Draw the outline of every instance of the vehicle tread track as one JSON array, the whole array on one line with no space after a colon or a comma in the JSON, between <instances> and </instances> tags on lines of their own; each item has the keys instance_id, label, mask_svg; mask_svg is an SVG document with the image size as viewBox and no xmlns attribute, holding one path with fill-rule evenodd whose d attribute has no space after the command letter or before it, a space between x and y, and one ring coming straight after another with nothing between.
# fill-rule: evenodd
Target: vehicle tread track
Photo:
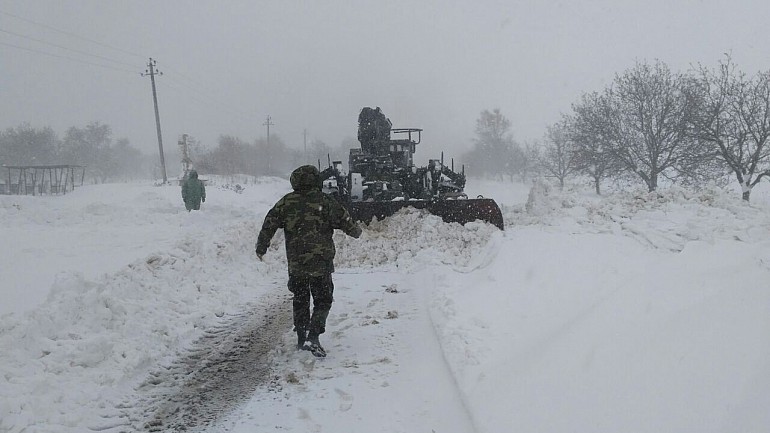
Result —
<instances>
[{"instance_id":1,"label":"vehicle tread track","mask_svg":"<svg viewBox=\"0 0 770 433\"><path fill-rule=\"evenodd\" d=\"M152 372L136 389L137 401L123 403L121 417L128 421L121 431L175 432L203 430L250 398L257 388L271 381L271 360L277 344L283 341L283 336L292 325L290 298L282 297L271 300L267 305L250 305L246 311L224 317L221 323L204 331L204 335L169 365ZM123 430L130 425L131 430Z\"/></svg>"}]
</instances>

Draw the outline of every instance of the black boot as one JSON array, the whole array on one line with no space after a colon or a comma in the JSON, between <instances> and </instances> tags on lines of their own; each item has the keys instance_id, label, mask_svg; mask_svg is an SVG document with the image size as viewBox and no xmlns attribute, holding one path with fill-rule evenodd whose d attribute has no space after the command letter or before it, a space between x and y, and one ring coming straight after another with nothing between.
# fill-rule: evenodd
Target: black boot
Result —
<instances>
[{"instance_id":1,"label":"black boot","mask_svg":"<svg viewBox=\"0 0 770 433\"><path fill-rule=\"evenodd\" d=\"M303 347L306 341L307 336L307 332L304 330L297 330L297 350L299 350L303 349Z\"/></svg>"},{"instance_id":2,"label":"black boot","mask_svg":"<svg viewBox=\"0 0 770 433\"><path fill-rule=\"evenodd\" d=\"M311 352L314 356L319 357L326 357L326 353L324 349L320 344L317 333L308 335L303 347L303 349Z\"/></svg>"}]
</instances>

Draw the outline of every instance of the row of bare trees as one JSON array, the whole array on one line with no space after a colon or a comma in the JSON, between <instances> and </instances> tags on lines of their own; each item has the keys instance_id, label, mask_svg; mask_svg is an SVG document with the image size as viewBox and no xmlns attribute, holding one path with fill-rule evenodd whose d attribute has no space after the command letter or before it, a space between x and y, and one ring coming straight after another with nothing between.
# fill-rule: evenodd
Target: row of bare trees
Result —
<instances>
[{"instance_id":1,"label":"row of bare trees","mask_svg":"<svg viewBox=\"0 0 770 433\"><path fill-rule=\"evenodd\" d=\"M192 157L195 167L203 173L222 174L232 174L237 173L258 176L263 175L286 176L297 166L307 164L318 165L319 161L322 168L326 168L329 159L334 160L346 160L350 148L358 147L358 143L352 139L346 139L337 147L331 147L321 140L315 139L308 143L307 149L300 150L289 148L278 135L271 136L269 144L265 138L260 138L250 142L231 135L221 135L217 142L217 146L212 149L198 149L193 151Z\"/></svg>"},{"instance_id":2,"label":"row of bare trees","mask_svg":"<svg viewBox=\"0 0 770 433\"><path fill-rule=\"evenodd\" d=\"M126 180L146 176L145 172L149 173L147 158L137 149L131 146L126 138L113 140L111 126L94 122L82 127L69 127L60 139L51 127L36 128L27 123L0 131L0 164L11 166L50 165L68 164L85 166L88 180L95 183L111 180Z\"/></svg>"},{"instance_id":3,"label":"row of bare trees","mask_svg":"<svg viewBox=\"0 0 770 433\"><path fill-rule=\"evenodd\" d=\"M124 138L113 140L111 126L97 122L93 122L83 127L69 127L61 138L49 127L38 128L26 123L0 131L0 163L9 166L52 165L68 164L85 166L87 180L94 183L159 177L160 168L155 155L146 155L134 147ZM194 167L203 173L220 174L238 174L287 176L297 165L308 164L327 166L329 157L333 160L346 160L350 148L358 147L358 143L352 138L345 139L338 147L332 147L318 139L311 140L306 149L298 150L288 148L279 136L272 136L269 143L263 137L250 142L231 135L221 135L213 148L209 149L193 137L188 137L188 155ZM165 155L172 174L175 168L174 160L182 160L173 150Z\"/></svg>"},{"instance_id":4,"label":"row of bare trees","mask_svg":"<svg viewBox=\"0 0 770 433\"><path fill-rule=\"evenodd\" d=\"M644 182L649 191L655 191L662 179L672 182L697 184L706 181L731 176L740 184L744 200L749 200L752 188L770 173L770 70L749 76L739 70L727 56L715 69L699 66L686 73L673 72L662 62L640 63L616 77L611 85L602 91L584 94L558 124L549 127L538 160L540 169L563 183L566 177L578 173L591 176L598 194L603 179L630 175Z\"/></svg>"},{"instance_id":5,"label":"row of bare trees","mask_svg":"<svg viewBox=\"0 0 770 433\"><path fill-rule=\"evenodd\" d=\"M656 190L661 182L697 185L704 182L731 178L737 180L745 200L749 200L752 189L765 177L770 177L770 70L750 76L740 71L727 56L715 69L700 65L685 73L674 72L663 62L639 62L633 67L617 75L612 83L602 91L584 93L559 122L548 127L541 143L520 144L511 137L511 123L498 109L482 112L476 123L476 137L473 149L463 155L463 162L477 175L527 178L534 174L555 177L562 186L568 177L579 175L591 178L597 194L601 193L602 182L607 179L641 181L650 192Z\"/></svg>"}]
</instances>

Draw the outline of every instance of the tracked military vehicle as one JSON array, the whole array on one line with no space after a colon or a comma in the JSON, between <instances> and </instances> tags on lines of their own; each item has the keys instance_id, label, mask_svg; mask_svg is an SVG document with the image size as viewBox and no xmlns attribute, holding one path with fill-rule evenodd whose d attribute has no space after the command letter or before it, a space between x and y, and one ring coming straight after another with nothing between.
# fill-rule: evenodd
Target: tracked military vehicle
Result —
<instances>
[{"instance_id":1,"label":"tracked military vehicle","mask_svg":"<svg viewBox=\"0 0 770 433\"><path fill-rule=\"evenodd\" d=\"M322 173L324 191L334 196L347 207L353 219L368 223L375 217L379 220L392 215L404 207L423 209L442 218L446 222L456 222L462 224L477 220L486 221L503 230L504 226L501 210L494 200L482 197L468 198L464 191L466 179L463 166L460 172L455 172L453 160L449 167L444 164L443 158L429 160L428 166L416 167L413 158L417 146L420 142L422 129L412 128L393 129L389 119L377 108L364 107L361 112L358 121L358 137L361 147L350 149L348 172L344 172L341 161L332 162Z\"/></svg>"}]
</instances>

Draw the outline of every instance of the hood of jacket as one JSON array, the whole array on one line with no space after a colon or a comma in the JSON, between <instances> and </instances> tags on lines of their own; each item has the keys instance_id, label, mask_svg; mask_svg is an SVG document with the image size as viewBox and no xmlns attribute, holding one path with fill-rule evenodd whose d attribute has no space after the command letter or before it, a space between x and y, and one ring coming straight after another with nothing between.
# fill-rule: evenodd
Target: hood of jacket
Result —
<instances>
[{"instance_id":1,"label":"hood of jacket","mask_svg":"<svg viewBox=\"0 0 770 433\"><path fill-rule=\"evenodd\" d=\"M291 187L296 191L306 191L314 189L320 190L321 184L320 173L316 167L311 165L306 165L299 167L292 172L290 178Z\"/></svg>"},{"instance_id":2,"label":"hood of jacket","mask_svg":"<svg viewBox=\"0 0 770 433\"><path fill-rule=\"evenodd\" d=\"M198 178L198 174L196 170L191 170L188 175L188 178L192 179L196 179Z\"/></svg>"}]
</instances>

